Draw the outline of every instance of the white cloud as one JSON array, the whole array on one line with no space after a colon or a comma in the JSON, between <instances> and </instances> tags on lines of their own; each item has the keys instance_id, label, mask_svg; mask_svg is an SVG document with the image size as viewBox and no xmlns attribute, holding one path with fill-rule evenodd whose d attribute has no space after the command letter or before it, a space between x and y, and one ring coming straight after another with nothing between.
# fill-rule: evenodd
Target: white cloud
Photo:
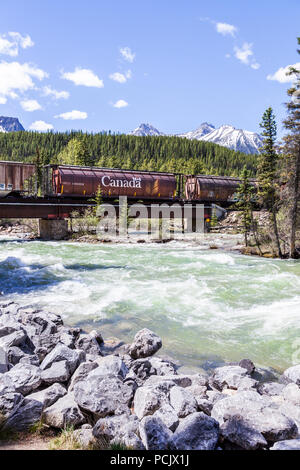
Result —
<instances>
[{"instance_id":1,"label":"white cloud","mask_svg":"<svg viewBox=\"0 0 300 470\"><path fill-rule=\"evenodd\" d=\"M121 83L125 83L129 79L132 77L132 73L129 69L125 74L117 72L110 75L109 78L117 82Z\"/></svg>"},{"instance_id":2,"label":"white cloud","mask_svg":"<svg viewBox=\"0 0 300 470\"><path fill-rule=\"evenodd\" d=\"M131 63L135 60L135 58L136 54L132 52L130 48L128 47L122 47L124 48L120 48L120 52L123 58L127 61Z\"/></svg>"},{"instance_id":3,"label":"white cloud","mask_svg":"<svg viewBox=\"0 0 300 470\"><path fill-rule=\"evenodd\" d=\"M2 96L0 96L0 104L6 104L7 100L8 99Z\"/></svg>"},{"instance_id":4,"label":"white cloud","mask_svg":"<svg viewBox=\"0 0 300 470\"><path fill-rule=\"evenodd\" d=\"M25 111L31 112L42 109L41 108L41 105L35 100L24 100L20 103L22 107Z\"/></svg>"},{"instance_id":5,"label":"white cloud","mask_svg":"<svg viewBox=\"0 0 300 470\"><path fill-rule=\"evenodd\" d=\"M284 67L279 68L274 74L269 74L267 77L268 80L272 80L277 81L280 83L286 83L293 82L295 79L295 74L289 75L288 74L289 72L291 67L300 70L300 62L298 62L298 63Z\"/></svg>"},{"instance_id":6,"label":"white cloud","mask_svg":"<svg viewBox=\"0 0 300 470\"><path fill-rule=\"evenodd\" d=\"M61 118L65 120L83 120L87 119L88 115L86 112L82 112L77 110L73 110L73 111L68 112L60 114L61 115L56 115L55 118Z\"/></svg>"},{"instance_id":7,"label":"white cloud","mask_svg":"<svg viewBox=\"0 0 300 470\"><path fill-rule=\"evenodd\" d=\"M88 87L94 87L101 88L104 86L103 82L92 70L80 68L81 67L76 67L74 72L72 72L62 73L62 78L71 81L76 85L80 85Z\"/></svg>"},{"instance_id":8,"label":"white cloud","mask_svg":"<svg viewBox=\"0 0 300 470\"><path fill-rule=\"evenodd\" d=\"M40 81L49 76L47 73L33 65L27 63L21 64L18 62L14 62L8 63L4 61L0 63L0 97L6 97L17 98L16 92L20 92L22 93L35 88L34 78Z\"/></svg>"},{"instance_id":9,"label":"white cloud","mask_svg":"<svg viewBox=\"0 0 300 470\"><path fill-rule=\"evenodd\" d=\"M253 50L253 45L252 43L244 42L241 48L237 47L238 46L234 47L235 57L241 62L246 65L247 65L256 70L260 67L260 64L255 60Z\"/></svg>"},{"instance_id":10,"label":"white cloud","mask_svg":"<svg viewBox=\"0 0 300 470\"><path fill-rule=\"evenodd\" d=\"M55 99L68 99L70 95L70 93L66 91L58 91L54 89L53 89L49 86L45 86L43 89L44 95L53 97Z\"/></svg>"},{"instance_id":11,"label":"white cloud","mask_svg":"<svg viewBox=\"0 0 300 470\"><path fill-rule=\"evenodd\" d=\"M115 103L112 105L116 108L123 108L128 106L128 104L125 100L121 99L119 100Z\"/></svg>"},{"instance_id":12,"label":"white cloud","mask_svg":"<svg viewBox=\"0 0 300 470\"><path fill-rule=\"evenodd\" d=\"M225 36L226 35L231 35L233 38L239 29L235 26L230 24L218 22L215 24L217 32Z\"/></svg>"},{"instance_id":13,"label":"white cloud","mask_svg":"<svg viewBox=\"0 0 300 470\"><path fill-rule=\"evenodd\" d=\"M34 45L34 43L29 35L23 36L17 32L10 32L7 34L0 35L0 54L4 54L12 57L16 57L19 53L19 48L25 49Z\"/></svg>"},{"instance_id":14,"label":"white cloud","mask_svg":"<svg viewBox=\"0 0 300 470\"><path fill-rule=\"evenodd\" d=\"M29 128L30 130L39 131L43 132L48 131L53 129L53 125L51 124L49 124L43 121L39 120L32 123Z\"/></svg>"}]
</instances>

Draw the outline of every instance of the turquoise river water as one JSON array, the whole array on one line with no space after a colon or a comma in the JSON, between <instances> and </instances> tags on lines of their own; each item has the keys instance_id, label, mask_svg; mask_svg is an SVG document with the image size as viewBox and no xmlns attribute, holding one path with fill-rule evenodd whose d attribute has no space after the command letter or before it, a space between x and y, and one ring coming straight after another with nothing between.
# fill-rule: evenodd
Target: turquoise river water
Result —
<instances>
[{"instance_id":1,"label":"turquoise river water","mask_svg":"<svg viewBox=\"0 0 300 470\"><path fill-rule=\"evenodd\" d=\"M273 367L280 370L291 365L300 346L300 262L263 259L220 250L210 250L202 246L173 242L166 244L135 244L93 245L65 242L15 241L1 238L0 243L0 289L4 294L3 300L11 299L25 305L40 307L61 314L67 324L80 326L86 329L99 328L105 337L114 336L129 342L140 328L147 327L158 333L163 339L163 352L177 359L186 366L207 368L228 361L236 361L247 356L261 366Z\"/></svg>"}]
</instances>

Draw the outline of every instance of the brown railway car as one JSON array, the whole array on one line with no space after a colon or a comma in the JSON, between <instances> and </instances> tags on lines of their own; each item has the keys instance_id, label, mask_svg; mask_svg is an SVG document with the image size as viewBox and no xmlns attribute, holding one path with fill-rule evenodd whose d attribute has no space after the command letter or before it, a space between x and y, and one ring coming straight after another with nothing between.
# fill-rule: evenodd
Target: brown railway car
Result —
<instances>
[{"instance_id":1,"label":"brown railway car","mask_svg":"<svg viewBox=\"0 0 300 470\"><path fill-rule=\"evenodd\" d=\"M0 197L4 197L13 192L20 192L25 190L25 182L30 180L34 176L36 169L35 165L27 163L6 161L0 161Z\"/></svg>"},{"instance_id":2,"label":"brown railway car","mask_svg":"<svg viewBox=\"0 0 300 470\"><path fill-rule=\"evenodd\" d=\"M198 200L210 202L232 202L236 199L234 196L238 188L241 183L241 179L233 177L213 176L198 175L196 176L187 176L186 179L185 191L186 199L191 200ZM252 184L255 185L255 180L251 180Z\"/></svg>"},{"instance_id":3,"label":"brown railway car","mask_svg":"<svg viewBox=\"0 0 300 470\"><path fill-rule=\"evenodd\" d=\"M177 183L175 174L167 173L125 170L90 167L62 166L53 166L47 167L49 173L49 167L52 171L52 175L48 173L48 180L50 183L52 194L61 196L82 197L90 197L95 195L100 185L103 197L111 197L126 196L131 198L144 199L174 199L176 196Z\"/></svg>"}]
</instances>

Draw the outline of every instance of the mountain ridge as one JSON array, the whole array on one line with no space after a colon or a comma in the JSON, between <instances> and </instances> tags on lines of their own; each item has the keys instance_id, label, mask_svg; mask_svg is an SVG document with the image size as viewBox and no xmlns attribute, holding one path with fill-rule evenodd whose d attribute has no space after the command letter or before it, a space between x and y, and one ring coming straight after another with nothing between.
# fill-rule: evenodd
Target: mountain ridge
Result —
<instances>
[{"instance_id":1,"label":"mountain ridge","mask_svg":"<svg viewBox=\"0 0 300 470\"><path fill-rule=\"evenodd\" d=\"M9 132L13 132L24 131L25 130L18 118L4 116L0 116L0 132L4 132L5 133Z\"/></svg>"}]
</instances>

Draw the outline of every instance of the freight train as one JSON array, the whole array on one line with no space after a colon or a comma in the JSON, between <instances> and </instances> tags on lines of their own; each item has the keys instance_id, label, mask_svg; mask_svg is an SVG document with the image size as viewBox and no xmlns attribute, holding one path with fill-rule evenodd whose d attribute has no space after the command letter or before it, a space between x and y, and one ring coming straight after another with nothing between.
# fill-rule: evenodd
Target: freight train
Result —
<instances>
[{"instance_id":1,"label":"freight train","mask_svg":"<svg viewBox=\"0 0 300 470\"><path fill-rule=\"evenodd\" d=\"M184 198L189 201L215 202L221 204L234 202L236 192L241 181L239 178L201 175L186 175L173 173L129 170L63 165L47 165L42 168L42 194L47 197L90 198L95 196L99 187L104 198L111 198L115 199L120 196L126 196L131 199L144 200L178 200ZM26 164L18 162L0 162L0 197L6 197L11 194L20 195L28 193L32 194L35 190L36 175L37 171L34 164ZM255 179L251 183L255 186Z\"/></svg>"}]
</instances>

